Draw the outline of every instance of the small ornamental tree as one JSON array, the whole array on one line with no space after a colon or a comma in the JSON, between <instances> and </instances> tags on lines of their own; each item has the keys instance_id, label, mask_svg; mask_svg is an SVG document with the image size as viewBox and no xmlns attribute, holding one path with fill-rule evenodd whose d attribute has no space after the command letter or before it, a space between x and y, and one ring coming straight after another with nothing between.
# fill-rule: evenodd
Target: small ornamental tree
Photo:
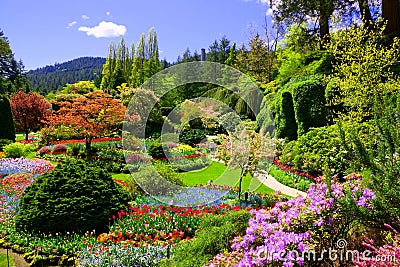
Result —
<instances>
[{"instance_id":1,"label":"small ornamental tree","mask_svg":"<svg viewBox=\"0 0 400 267\"><path fill-rule=\"evenodd\" d=\"M32 185L28 187L21 198L20 207L20 211L16 219L17 228L48 233L67 232L67 231L82 232L90 231L94 229L104 231L111 216L120 210L125 208L128 203L128 196L123 190L121 186L113 181L111 175L101 168L89 165L82 160L69 159L63 164L57 165L54 170L46 173L38 177Z\"/></svg>"},{"instance_id":2,"label":"small ornamental tree","mask_svg":"<svg viewBox=\"0 0 400 267\"><path fill-rule=\"evenodd\" d=\"M54 112L47 118L48 124L51 126L61 125L68 126L77 130L80 131L85 138L86 148L89 152L92 139L96 137L101 137L116 132L121 127L126 108L120 104L119 100L115 100L111 96L100 91L96 91L85 95L86 96L71 99L68 101L56 102L52 103L60 108Z\"/></svg>"},{"instance_id":3,"label":"small ornamental tree","mask_svg":"<svg viewBox=\"0 0 400 267\"><path fill-rule=\"evenodd\" d=\"M0 95L0 140L5 139L15 141L15 129L14 122L10 105L8 98L6 95Z\"/></svg>"},{"instance_id":4,"label":"small ornamental tree","mask_svg":"<svg viewBox=\"0 0 400 267\"><path fill-rule=\"evenodd\" d=\"M20 90L12 96L11 100L11 104L17 130L21 131L25 133L25 140L28 140L28 135L30 131L34 131L39 130L43 123L44 118L50 113L50 109L51 107L50 103L41 96L34 92L26 93Z\"/></svg>"},{"instance_id":5,"label":"small ornamental tree","mask_svg":"<svg viewBox=\"0 0 400 267\"><path fill-rule=\"evenodd\" d=\"M260 159L268 156L267 152L270 152L267 146L268 143L265 136L263 136L253 131L249 131L244 129L236 131L230 138L231 156L230 161L227 167L234 169L241 169L239 181L238 197L240 201L241 196L242 184L243 177L248 173L253 175L258 165Z\"/></svg>"}]
</instances>

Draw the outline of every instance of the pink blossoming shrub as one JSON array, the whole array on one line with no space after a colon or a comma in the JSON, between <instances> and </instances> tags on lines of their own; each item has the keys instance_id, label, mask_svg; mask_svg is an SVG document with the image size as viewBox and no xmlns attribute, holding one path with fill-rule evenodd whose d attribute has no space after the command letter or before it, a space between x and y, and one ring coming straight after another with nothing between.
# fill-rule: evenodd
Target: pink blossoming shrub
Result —
<instances>
[{"instance_id":1,"label":"pink blossoming shrub","mask_svg":"<svg viewBox=\"0 0 400 267\"><path fill-rule=\"evenodd\" d=\"M374 246L374 241L369 239L365 238L364 246L369 250L373 252L373 255L368 257L369 258L364 258L354 262L355 265L361 267L383 267L400 266L400 236L399 232L395 230L390 226L386 225L390 229L394 232L394 237L389 239L386 244L378 248Z\"/></svg>"},{"instance_id":2,"label":"pink blossoming shrub","mask_svg":"<svg viewBox=\"0 0 400 267\"><path fill-rule=\"evenodd\" d=\"M67 152L67 146L64 144L58 144L54 146L53 149L52 153L55 154L62 154Z\"/></svg>"},{"instance_id":3,"label":"pink blossoming shrub","mask_svg":"<svg viewBox=\"0 0 400 267\"><path fill-rule=\"evenodd\" d=\"M249 221L249 225L244 236L234 238L232 246L233 252L225 254L219 254L210 262L210 266L264 266L268 265L279 266L301 266L307 263L312 264L321 255L323 250L328 248L337 249L337 243L339 239L348 237L346 234L353 222L357 220L357 213L371 209L371 200L376 197L371 190L361 187L361 178L355 179L342 184L333 183L330 187L323 183L311 185L307 195L293 198L286 202L279 202L270 210L252 210L253 217ZM314 251L316 256L308 254Z\"/></svg>"}]
</instances>

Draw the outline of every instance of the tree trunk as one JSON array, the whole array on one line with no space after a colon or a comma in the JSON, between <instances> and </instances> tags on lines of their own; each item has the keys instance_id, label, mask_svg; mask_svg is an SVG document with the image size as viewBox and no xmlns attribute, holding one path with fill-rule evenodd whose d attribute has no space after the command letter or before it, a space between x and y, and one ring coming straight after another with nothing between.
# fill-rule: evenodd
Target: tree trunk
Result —
<instances>
[{"instance_id":1,"label":"tree trunk","mask_svg":"<svg viewBox=\"0 0 400 267\"><path fill-rule=\"evenodd\" d=\"M239 183L238 198L240 202L241 199L241 193L242 181L244 173L244 169L242 167L241 171Z\"/></svg>"},{"instance_id":2,"label":"tree trunk","mask_svg":"<svg viewBox=\"0 0 400 267\"><path fill-rule=\"evenodd\" d=\"M320 30L320 37L322 41L324 41L328 39L329 35L329 18L330 14L328 14L327 9L326 7L321 7L320 10L319 22Z\"/></svg>"},{"instance_id":3,"label":"tree trunk","mask_svg":"<svg viewBox=\"0 0 400 267\"><path fill-rule=\"evenodd\" d=\"M400 31L400 0L382 0L382 13L383 19L387 21L387 26L385 30L385 34L388 34Z\"/></svg>"},{"instance_id":4,"label":"tree trunk","mask_svg":"<svg viewBox=\"0 0 400 267\"><path fill-rule=\"evenodd\" d=\"M92 138L91 137L87 137L85 140L85 142L86 152L89 153L90 151Z\"/></svg>"},{"instance_id":5,"label":"tree trunk","mask_svg":"<svg viewBox=\"0 0 400 267\"><path fill-rule=\"evenodd\" d=\"M364 24L368 26L372 24L372 16L369 8L368 1L369 0L358 0L358 3L361 14L362 20Z\"/></svg>"},{"instance_id":6,"label":"tree trunk","mask_svg":"<svg viewBox=\"0 0 400 267\"><path fill-rule=\"evenodd\" d=\"M29 133L28 129L25 133L25 140L27 141L29 137Z\"/></svg>"}]
</instances>

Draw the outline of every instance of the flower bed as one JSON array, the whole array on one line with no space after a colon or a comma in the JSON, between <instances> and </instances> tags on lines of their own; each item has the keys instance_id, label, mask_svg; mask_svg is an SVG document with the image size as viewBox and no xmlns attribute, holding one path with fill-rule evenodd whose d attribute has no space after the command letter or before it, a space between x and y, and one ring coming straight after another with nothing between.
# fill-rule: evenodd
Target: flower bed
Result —
<instances>
[{"instance_id":1,"label":"flower bed","mask_svg":"<svg viewBox=\"0 0 400 267\"><path fill-rule=\"evenodd\" d=\"M76 139L74 140L59 140L50 142L50 144L73 144L80 143L84 143L87 141L84 139ZM118 137L114 138L110 137L105 137L101 138L96 138L92 139L92 143L100 142L117 141L121 141L122 139L122 137Z\"/></svg>"},{"instance_id":2,"label":"flower bed","mask_svg":"<svg viewBox=\"0 0 400 267\"><path fill-rule=\"evenodd\" d=\"M319 253L324 249L333 248L336 241L345 238L351 224L357 220L357 211L366 211L371 208L371 200L376 197L370 189L361 189L361 179L348 181L344 184L333 183L329 189L325 183L313 184L310 188L306 197L302 196L278 203L270 210L255 210L251 211L254 217L249 220L249 225L244 236L235 238L232 244L233 253L219 254L210 262L210 266L263 266L267 265L288 266L301 266L307 263L313 265L312 259L305 258L303 252L312 251Z\"/></svg>"},{"instance_id":3,"label":"flower bed","mask_svg":"<svg viewBox=\"0 0 400 267\"><path fill-rule=\"evenodd\" d=\"M273 160L273 164L283 170L287 172L288 172L304 177L315 180L316 182L320 182L322 181L322 177L320 176L314 176L310 174L296 170L294 167L281 163L277 160L275 160L277 159Z\"/></svg>"}]
</instances>

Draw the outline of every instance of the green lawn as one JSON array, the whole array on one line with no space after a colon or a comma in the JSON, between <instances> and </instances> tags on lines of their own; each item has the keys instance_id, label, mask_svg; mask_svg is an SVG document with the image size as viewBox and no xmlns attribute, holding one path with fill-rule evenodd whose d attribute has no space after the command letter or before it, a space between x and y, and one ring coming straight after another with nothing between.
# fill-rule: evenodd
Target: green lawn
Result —
<instances>
[{"instance_id":1,"label":"green lawn","mask_svg":"<svg viewBox=\"0 0 400 267\"><path fill-rule=\"evenodd\" d=\"M5 254L0 253L0 266L2 266L7 267L8 265L7 259L7 255ZM16 266L12 257L10 255L9 258L9 265L10 267L14 267Z\"/></svg>"},{"instance_id":2,"label":"green lawn","mask_svg":"<svg viewBox=\"0 0 400 267\"><path fill-rule=\"evenodd\" d=\"M210 179L214 184L221 185L238 186L239 180L240 170L229 170L224 164L213 161L209 166L203 169L189 172L182 173L182 178L186 186L192 186L201 184L206 185ZM273 193L275 191L264 185L255 178L248 174L243 178L242 183L242 191L253 191L263 193ZM125 180L131 174L112 174L113 179Z\"/></svg>"},{"instance_id":3,"label":"green lawn","mask_svg":"<svg viewBox=\"0 0 400 267\"><path fill-rule=\"evenodd\" d=\"M231 170L227 168L224 164L217 162L213 162L209 166L201 170L183 173L182 178L187 186L192 186L202 184L207 184L208 180L212 180L214 184L220 185L239 186L240 171L239 169L235 170ZM254 178L248 173L242 180L242 191L253 191L263 193L274 193L274 190L273 190L259 182L258 179Z\"/></svg>"}]
</instances>

